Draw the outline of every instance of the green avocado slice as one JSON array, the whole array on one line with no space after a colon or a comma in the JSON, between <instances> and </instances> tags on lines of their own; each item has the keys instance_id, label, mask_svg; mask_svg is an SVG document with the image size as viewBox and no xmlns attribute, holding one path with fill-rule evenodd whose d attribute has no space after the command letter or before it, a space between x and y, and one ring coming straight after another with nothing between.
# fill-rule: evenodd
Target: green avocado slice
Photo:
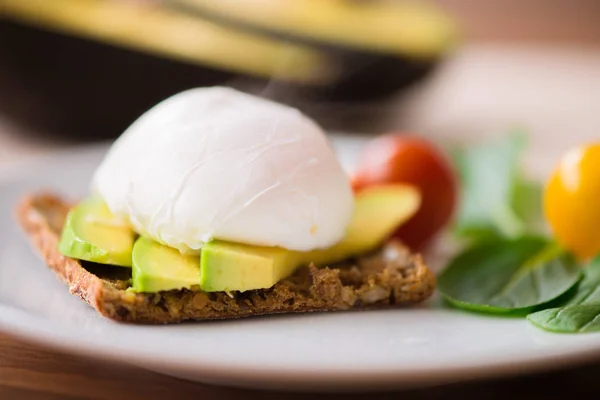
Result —
<instances>
[{"instance_id":1,"label":"green avocado slice","mask_svg":"<svg viewBox=\"0 0 600 400\"><path fill-rule=\"evenodd\" d=\"M134 231L125 223L114 216L103 201L97 198L88 198L77 205L68 213L59 244L59 251L64 255L74 258L99 263L127 267L132 267L132 250L135 237Z\"/></svg>"},{"instance_id":2,"label":"green avocado slice","mask_svg":"<svg viewBox=\"0 0 600 400\"><path fill-rule=\"evenodd\" d=\"M356 195L354 215L343 239L332 247L303 253L301 257L305 264L312 263L319 265L325 265L341 261L346 259L373 251L399 227L418 211L421 201L420 193L413 186L401 184L391 184L371 187L363 190Z\"/></svg>"},{"instance_id":3,"label":"green avocado slice","mask_svg":"<svg viewBox=\"0 0 600 400\"><path fill-rule=\"evenodd\" d=\"M202 247L200 264L201 274L201 282L200 287L206 292L225 291L242 291L267 288L272 286L282 279L290 275L301 263L300 253L295 252L276 247L265 247L248 245L222 241L214 241L206 244Z\"/></svg>"},{"instance_id":4,"label":"green avocado slice","mask_svg":"<svg viewBox=\"0 0 600 400\"><path fill-rule=\"evenodd\" d=\"M343 240L330 248L306 252L292 251L276 247L256 246L217 240L205 244L202 248L200 258L182 255L176 250L144 238L138 239L134 247L133 256L133 289L139 292L154 292L198 286L204 292L235 291L243 291L270 288L279 281L292 274L297 267L311 263L322 266L375 250L398 226L410 218L418 210L420 203L420 195L417 189L407 185L387 185L367 189L357 195L356 200L354 217Z\"/></svg>"},{"instance_id":5,"label":"green avocado slice","mask_svg":"<svg viewBox=\"0 0 600 400\"><path fill-rule=\"evenodd\" d=\"M135 243L133 248L132 285L133 289L138 292L143 292L152 293L164 291L198 287L200 281L200 261L198 256L189 256L183 255L177 250L161 244L145 237L140 237Z\"/></svg>"},{"instance_id":6,"label":"green avocado slice","mask_svg":"<svg viewBox=\"0 0 600 400\"><path fill-rule=\"evenodd\" d=\"M247 32L218 24L186 13L178 12L165 4L145 2L92 0L0 0L0 16L44 29L154 55L182 62L228 70L262 78L317 85L327 84L338 76L337 66L327 54L309 46Z\"/></svg>"},{"instance_id":7,"label":"green avocado slice","mask_svg":"<svg viewBox=\"0 0 600 400\"><path fill-rule=\"evenodd\" d=\"M430 2L418 1L384 1L288 0L284 2L277 0L269 0L255 1L250 7L240 7L240 0L174 0L173 4L181 8L230 23L234 27L252 28L267 33L303 39L340 48L347 48L370 53L406 55L412 58L437 58L458 42L460 34L457 22L442 8Z\"/></svg>"}]
</instances>

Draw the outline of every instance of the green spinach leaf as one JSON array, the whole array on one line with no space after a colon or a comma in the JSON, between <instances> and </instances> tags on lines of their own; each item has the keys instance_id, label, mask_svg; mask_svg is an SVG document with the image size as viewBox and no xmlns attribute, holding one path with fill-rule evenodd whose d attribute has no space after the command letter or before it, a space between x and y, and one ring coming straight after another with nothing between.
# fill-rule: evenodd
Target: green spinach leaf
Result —
<instances>
[{"instance_id":1,"label":"green spinach leaf","mask_svg":"<svg viewBox=\"0 0 600 400\"><path fill-rule=\"evenodd\" d=\"M575 293L568 298L561 307L553 308L540 311L528 315L528 320L535 325L543 329L554 332L570 333L600 331L600 257L596 257L583 272L583 278L576 288Z\"/></svg>"},{"instance_id":2,"label":"green spinach leaf","mask_svg":"<svg viewBox=\"0 0 600 400\"><path fill-rule=\"evenodd\" d=\"M583 333L600 331L600 303L592 303L590 304L581 304L543 310L529 315L528 320L538 327L548 331L559 333Z\"/></svg>"},{"instance_id":3,"label":"green spinach leaf","mask_svg":"<svg viewBox=\"0 0 600 400\"><path fill-rule=\"evenodd\" d=\"M543 195L543 186L539 182L533 181L521 177L516 180L514 187L511 206L517 218L521 221L526 231L531 234L538 234L547 233L547 229L543 211L542 201Z\"/></svg>"},{"instance_id":4,"label":"green spinach leaf","mask_svg":"<svg viewBox=\"0 0 600 400\"><path fill-rule=\"evenodd\" d=\"M548 302L562 295L575 285L581 277L580 271L574 260L565 253L556 251L556 247L544 239L537 237L523 237L516 239L500 239L478 243L458 255L439 276L438 287L443 296L451 303L460 308L496 313L502 313L530 310L534 307Z\"/></svg>"},{"instance_id":5,"label":"green spinach leaf","mask_svg":"<svg viewBox=\"0 0 600 400\"><path fill-rule=\"evenodd\" d=\"M541 223L541 191L539 186L524 179L521 173L520 162L526 146L526 135L520 131L496 140L458 150L455 159L461 182L461 202L453 231L459 236L477 241L502 237L517 237L526 233L540 232Z\"/></svg>"}]
</instances>

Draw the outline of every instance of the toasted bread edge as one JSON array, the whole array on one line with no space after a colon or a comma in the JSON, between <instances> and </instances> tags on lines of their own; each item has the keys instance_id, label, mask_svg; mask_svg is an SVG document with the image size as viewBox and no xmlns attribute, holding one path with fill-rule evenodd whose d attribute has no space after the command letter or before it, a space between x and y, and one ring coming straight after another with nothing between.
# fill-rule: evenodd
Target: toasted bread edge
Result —
<instances>
[{"instance_id":1,"label":"toasted bread edge","mask_svg":"<svg viewBox=\"0 0 600 400\"><path fill-rule=\"evenodd\" d=\"M402 306L422 302L434 292L436 282L434 274L427 268L418 254L412 254L400 243L390 242L377 254L361 258L350 264L339 268L317 268L313 265L301 268L292 276L283 280L270 289L230 293L208 293L183 290L147 294L128 291L124 282L113 282L95 275L89 271L77 260L62 255L58 250L58 243L62 226L71 204L58 196L48 193L28 195L19 204L17 210L18 220L44 261L69 288L70 292L85 301L105 317L121 322L163 324L194 320L227 319L270 314L372 309Z\"/></svg>"}]
</instances>

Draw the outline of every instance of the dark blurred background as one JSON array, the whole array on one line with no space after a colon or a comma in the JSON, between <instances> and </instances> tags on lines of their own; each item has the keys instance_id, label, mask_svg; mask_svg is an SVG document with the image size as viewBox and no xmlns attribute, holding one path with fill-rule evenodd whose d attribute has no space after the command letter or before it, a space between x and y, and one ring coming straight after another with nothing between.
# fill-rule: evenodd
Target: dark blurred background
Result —
<instances>
[{"instance_id":1,"label":"dark blurred background","mask_svg":"<svg viewBox=\"0 0 600 400\"><path fill-rule=\"evenodd\" d=\"M190 87L210 85L229 85L299 107L330 129L369 131L388 128L382 121L388 113L401 115L402 99L430 81L446 63L474 45L572 49L598 46L600 42L600 2L592 0L438 0L434 1L372 0L152 0L0 0L0 123L9 124L20 135L36 135L59 140L91 140L116 137L142 112L166 97Z\"/></svg>"}]
</instances>

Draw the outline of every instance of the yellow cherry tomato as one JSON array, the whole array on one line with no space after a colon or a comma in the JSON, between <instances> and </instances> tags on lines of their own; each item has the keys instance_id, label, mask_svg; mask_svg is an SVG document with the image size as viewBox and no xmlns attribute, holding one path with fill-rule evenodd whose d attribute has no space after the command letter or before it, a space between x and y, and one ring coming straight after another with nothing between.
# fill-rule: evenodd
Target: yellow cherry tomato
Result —
<instances>
[{"instance_id":1,"label":"yellow cherry tomato","mask_svg":"<svg viewBox=\"0 0 600 400\"><path fill-rule=\"evenodd\" d=\"M544 211L547 218L559 243L574 253L581 259L587 259L600 253L600 144L594 144L573 149L564 155L548 183L544 195Z\"/></svg>"}]
</instances>

